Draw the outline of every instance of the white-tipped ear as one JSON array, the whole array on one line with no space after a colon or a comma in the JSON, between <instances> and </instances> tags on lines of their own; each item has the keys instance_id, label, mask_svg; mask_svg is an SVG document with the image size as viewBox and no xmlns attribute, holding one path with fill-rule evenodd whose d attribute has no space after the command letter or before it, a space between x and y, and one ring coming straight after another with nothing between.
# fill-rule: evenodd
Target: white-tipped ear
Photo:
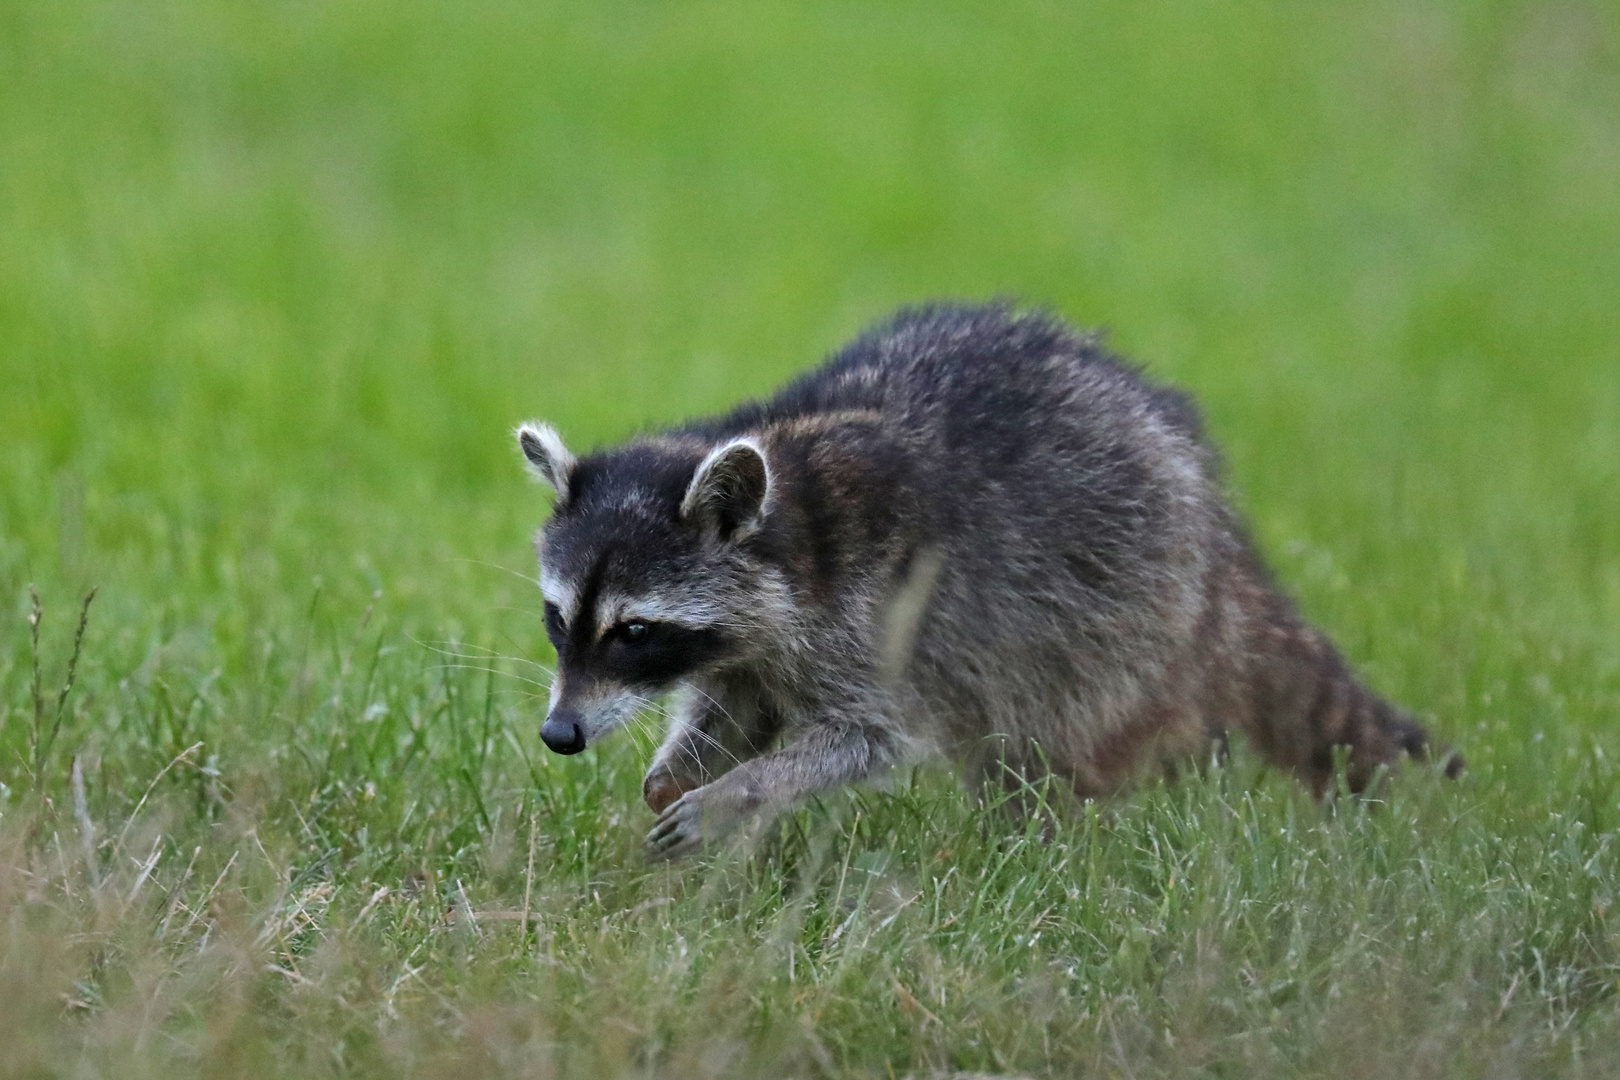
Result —
<instances>
[{"instance_id":1,"label":"white-tipped ear","mask_svg":"<svg viewBox=\"0 0 1620 1080\"><path fill-rule=\"evenodd\" d=\"M544 422L531 422L520 425L517 431L518 442L532 475L537 479L550 485L557 492L557 501L561 502L567 499L570 480L576 464L575 459L565 446L555 428Z\"/></svg>"},{"instance_id":2,"label":"white-tipped ear","mask_svg":"<svg viewBox=\"0 0 1620 1080\"><path fill-rule=\"evenodd\" d=\"M771 473L762 449L756 441L746 437L732 440L711 450L697 467L681 504L681 517L713 527L723 539L739 539L758 529L766 511L771 489Z\"/></svg>"}]
</instances>

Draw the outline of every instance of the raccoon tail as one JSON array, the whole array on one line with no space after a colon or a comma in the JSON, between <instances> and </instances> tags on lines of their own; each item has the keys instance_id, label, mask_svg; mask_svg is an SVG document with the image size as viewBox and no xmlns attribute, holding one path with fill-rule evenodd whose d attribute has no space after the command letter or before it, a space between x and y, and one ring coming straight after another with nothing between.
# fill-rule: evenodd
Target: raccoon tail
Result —
<instances>
[{"instance_id":1,"label":"raccoon tail","mask_svg":"<svg viewBox=\"0 0 1620 1080\"><path fill-rule=\"evenodd\" d=\"M1451 780L1457 778L1465 768L1464 758L1459 751L1433 742L1426 729L1403 711L1364 687L1361 691L1372 699L1375 720L1386 738L1414 760L1433 760L1443 763L1444 775Z\"/></svg>"},{"instance_id":2,"label":"raccoon tail","mask_svg":"<svg viewBox=\"0 0 1620 1080\"><path fill-rule=\"evenodd\" d=\"M1454 751L1435 745L1423 725L1360 682L1326 636L1304 623L1293 619L1281 625L1273 624L1269 653L1261 664L1255 688L1252 736L1262 754L1275 765L1295 771L1317 796L1326 793L1333 780L1336 752L1349 751L1344 776L1351 791L1359 793L1372 783L1380 767L1393 766L1402 756L1445 761L1444 774L1453 778L1463 770L1463 759Z\"/></svg>"}]
</instances>

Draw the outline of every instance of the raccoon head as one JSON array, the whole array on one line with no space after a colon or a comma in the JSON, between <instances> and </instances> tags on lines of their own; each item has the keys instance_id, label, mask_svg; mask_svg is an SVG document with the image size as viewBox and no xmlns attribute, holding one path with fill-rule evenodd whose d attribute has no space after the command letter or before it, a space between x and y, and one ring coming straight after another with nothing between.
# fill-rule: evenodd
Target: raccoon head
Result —
<instances>
[{"instance_id":1,"label":"raccoon head","mask_svg":"<svg viewBox=\"0 0 1620 1080\"><path fill-rule=\"evenodd\" d=\"M556 489L553 515L536 537L547 632L558 656L542 738L551 751L567 754L579 752L685 678L735 662L749 650L749 626L756 625L769 569L749 542L758 535L771 508L772 478L762 445L746 436L716 445L695 438L643 441L576 460L549 425L525 424L517 430L520 447L536 477Z\"/></svg>"}]
</instances>

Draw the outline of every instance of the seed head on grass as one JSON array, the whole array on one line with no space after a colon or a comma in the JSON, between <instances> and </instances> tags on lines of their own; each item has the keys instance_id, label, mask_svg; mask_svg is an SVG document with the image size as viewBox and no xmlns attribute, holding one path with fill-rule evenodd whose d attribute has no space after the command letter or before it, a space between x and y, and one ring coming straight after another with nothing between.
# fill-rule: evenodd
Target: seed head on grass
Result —
<instances>
[{"instance_id":1,"label":"seed head on grass","mask_svg":"<svg viewBox=\"0 0 1620 1080\"><path fill-rule=\"evenodd\" d=\"M49 756L63 725L67 704L75 683L89 618L89 612L98 590L91 588L81 602L78 621L63 683L55 698L54 707L48 704L43 687L43 668L40 637L44 613L43 605L35 586L29 585L30 609L27 618L30 634L32 680L30 687L33 710L33 725L30 732L31 783L36 791L40 788Z\"/></svg>"}]
</instances>

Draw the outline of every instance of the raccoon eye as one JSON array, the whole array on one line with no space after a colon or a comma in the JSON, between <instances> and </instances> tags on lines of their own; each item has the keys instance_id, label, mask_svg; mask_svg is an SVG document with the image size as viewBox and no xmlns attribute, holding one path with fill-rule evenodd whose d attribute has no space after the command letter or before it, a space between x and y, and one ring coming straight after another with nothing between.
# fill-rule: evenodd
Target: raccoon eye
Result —
<instances>
[{"instance_id":1,"label":"raccoon eye","mask_svg":"<svg viewBox=\"0 0 1620 1080\"><path fill-rule=\"evenodd\" d=\"M650 627L644 620L633 620L620 625L620 635L625 642L635 644L645 640L649 633Z\"/></svg>"},{"instance_id":2,"label":"raccoon eye","mask_svg":"<svg viewBox=\"0 0 1620 1080\"><path fill-rule=\"evenodd\" d=\"M558 644L566 638L567 626L558 609L548 601L545 605L545 628L554 645Z\"/></svg>"}]
</instances>

